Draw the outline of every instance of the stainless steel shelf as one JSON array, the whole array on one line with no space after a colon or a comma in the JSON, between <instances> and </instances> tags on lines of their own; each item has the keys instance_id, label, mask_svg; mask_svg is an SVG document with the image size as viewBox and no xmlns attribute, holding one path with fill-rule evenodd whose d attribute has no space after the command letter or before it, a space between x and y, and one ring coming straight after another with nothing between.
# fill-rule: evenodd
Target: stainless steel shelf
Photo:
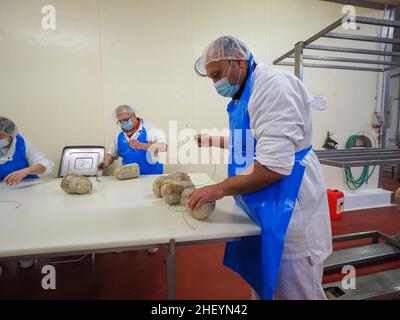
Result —
<instances>
[{"instance_id":1,"label":"stainless steel shelf","mask_svg":"<svg viewBox=\"0 0 400 320\"><path fill-rule=\"evenodd\" d=\"M394 28L400 28L400 21L395 21L395 7L385 8L384 15L385 19L378 19L360 16L346 15L338 19L306 40L297 42L293 48L275 60L272 64L279 65L294 66L294 74L303 82L304 68L311 68L328 69L383 73L383 85L382 112L386 116L389 106L389 90L392 71L400 68L400 62L396 58L400 57L400 51L393 51L393 46L400 44L400 39L394 37ZM332 159L321 153L321 163L342 168L357 167L368 165L380 165L378 186L382 187L384 165L398 165L400 160L397 154L385 156L378 154L362 154L361 157L354 158ZM380 36L374 36L344 32L339 32L335 30L348 22L362 24L385 27L387 31L382 28ZM356 43L359 47L354 47L314 44L319 38L328 38L332 41L341 40L345 43ZM383 50L379 48L374 49L360 48L359 42L383 44ZM386 144L386 127L383 126L380 147L385 148ZM306 50L320 51L318 55L305 54ZM338 56L333 56L328 53L335 52Z\"/></svg>"},{"instance_id":2,"label":"stainless steel shelf","mask_svg":"<svg viewBox=\"0 0 400 320\"><path fill-rule=\"evenodd\" d=\"M392 45L400 44L400 39L396 39L392 37L376 37L365 35L359 35L335 32L331 32L349 21L360 24L372 25L393 28L400 28L400 21L378 19L360 16L350 16L346 15L337 20L325 28L306 40L298 42L293 49L287 52L273 62L274 65L278 65L295 66L295 71L297 76L302 79L302 67L323 68L358 71L381 72L385 72L393 69L385 67L379 68L362 67L351 65L345 65L333 63L328 65L326 64L304 64L303 60L320 60L334 62L341 62L361 64L369 64L395 67L399 64L386 59L381 64L379 60L372 60L344 57L321 57L303 55L304 50L315 50L366 55L390 57L400 57L400 52L392 52ZM350 42L360 42L358 41L390 45L388 50L375 50L346 47L316 45L312 43L321 38L325 38L347 40ZM294 62L286 61L286 59L294 59Z\"/></svg>"},{"instance_id":3,"label":"stainless steel shelf","mask_svg":"<svg viewBox=\"0 0 400 320\"><path fill-rule=\"evenodd\" d=\"M381 165L393 165L400 164L400 150L394 149L371 148L369 149L352 149L330 150L319 150L315 151L319 159L321 164L337 167L344 168L368 166Z\"/></svg>"}]
</instances>

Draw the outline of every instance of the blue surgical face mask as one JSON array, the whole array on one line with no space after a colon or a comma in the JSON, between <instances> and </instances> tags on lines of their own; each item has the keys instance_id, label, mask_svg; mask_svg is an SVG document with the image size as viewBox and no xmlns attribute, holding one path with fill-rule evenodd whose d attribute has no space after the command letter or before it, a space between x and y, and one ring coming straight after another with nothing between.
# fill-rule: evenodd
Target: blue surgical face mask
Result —
<instances>
[{"instance_id":1,"label":"blue surgical face mask","mask_svg":"<svg viewBox=\"0 0 400 320\"><path fill-rule=\"evenodd\" d=\"M120 124L121 128L127 131L130 131L133 127L134 126L133 123L132 119L128 119L130 120L125 121Z\"/></svg>"},{"instance_id":2,"label":"blue surgical face mask","mask_svg":"<svg viewBox=\"0 0 400 320\"><path fill-rule=\"evenodd\" d=\"M10 141L11 142L9 138L5 138L7 139L0 139L0 149L5 148L6 148L10 145Z\"/></svg>"},{"instance_id":3,"label":"blue surgical face mask","mask_svg":"<svg viewBox=\"0 0 400 320\"><path fill-rule=\"evenodd\" d=\"M214 83L214 85L217 91L221 96L228 97L232 97L239 91L240 87L239 80L240 82L241 73L241 69L240 71L237 83L233 85L229 83L228 79L229 75L231 69L232 61L231 61L227 76L224 78Z\"/></svg>"}]
</instances>

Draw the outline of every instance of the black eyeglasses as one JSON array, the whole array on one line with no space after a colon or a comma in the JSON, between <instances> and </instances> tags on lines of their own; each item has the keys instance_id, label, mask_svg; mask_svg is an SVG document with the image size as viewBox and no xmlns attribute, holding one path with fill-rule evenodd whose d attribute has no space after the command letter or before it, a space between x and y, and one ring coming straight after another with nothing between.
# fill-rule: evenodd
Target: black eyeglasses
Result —
<instances>
[{"instance_id":1,"label":"black eyeglasses","mask_svg":"<svg viewBox=\"0 0 400 320\"><path fill-rule=\"evenodd\" d=\"M115 123L119 124L117 125L125 123L129 121L131 119L132 115L130 115L129 118L121 120L119 120Z\"/></svg>"}]
</instances>

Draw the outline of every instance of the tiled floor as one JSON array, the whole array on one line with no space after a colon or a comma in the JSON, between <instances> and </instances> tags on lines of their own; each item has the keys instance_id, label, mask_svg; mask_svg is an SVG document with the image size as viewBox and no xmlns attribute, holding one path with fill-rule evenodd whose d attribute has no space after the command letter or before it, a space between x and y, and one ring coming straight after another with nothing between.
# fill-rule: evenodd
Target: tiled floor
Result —
<instances>
[{"instance_id":1,"label":"tiled floor","mask_svg":"<svg viewBox=\"0 0 400 320\"><path fill-rule=\"evenodd\" d=\"M57 289L46 291L41 288L42 273L40 268L48 262L44 259L39 259L38 269L32 268L21 271L15 261L6 262L2 263L3 273L0 279L0 299L8 298L37 299L49 298L62 299L162 299L166 297L164 250L162 249L156 254L150 255L144 251L131 252L125 253L96 255L96 265L92 265L90 257L76 263L56 265L57 277ZM224 250L224 244L210 244L206 245L186 246L177 248L177 299L250 299L250 288L239 276L223 266L222 262ZM332 223L334 235L371 230L379 230L392 235L400 232L400 210L392 207L352 212L346 212L343 220ZM358 275L400 267L400 262L391 262L383 264L358 269ZM389 175L385 181L385 188L395 190L399 184L397 179L390 179ZM339 280L344 275L329 275L324 277L324 283Z\"/></svg>"}]
</instances>

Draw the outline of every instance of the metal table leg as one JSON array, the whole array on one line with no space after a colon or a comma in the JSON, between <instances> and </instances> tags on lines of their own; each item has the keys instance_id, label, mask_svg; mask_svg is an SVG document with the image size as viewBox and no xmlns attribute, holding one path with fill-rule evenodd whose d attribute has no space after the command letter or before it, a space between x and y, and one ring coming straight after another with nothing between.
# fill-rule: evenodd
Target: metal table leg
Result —
<instances>
[{"instance_id":1,"label":"metal table leg","mask_svg":"<svg viewBox=\"0 0 400 320\"><path fill-rule=\"evenodd\" d=\"M166 259L167 267L166 265L167 271L167 294L168 300L175 300L176 298L176 272L175 245L175 241L173 238L169 243L167 247L167 254Z\"/></svg>"}]
</instances>

